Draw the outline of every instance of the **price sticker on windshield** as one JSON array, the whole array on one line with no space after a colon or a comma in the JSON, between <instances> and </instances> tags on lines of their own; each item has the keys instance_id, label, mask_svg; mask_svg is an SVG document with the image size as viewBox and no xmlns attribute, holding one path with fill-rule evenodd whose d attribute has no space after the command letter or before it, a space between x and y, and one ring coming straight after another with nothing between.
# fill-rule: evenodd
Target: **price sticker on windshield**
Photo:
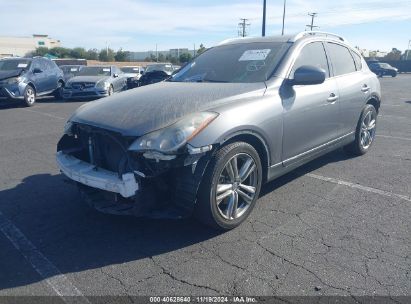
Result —
<instances>
[{"instance_id":1,"label":"price sticker on windshield","mask_svg":"<svg viewBox=\"0 0 411 304\"><path fill-rule=\"evenodd\" d=\"M26 63L19 63L17 67L20 68L25 68L29 65Z\"/></svg>"},{"instance_id":2,"label":"price sticker on windshield","mask_svg":"<svg viewBox=\"0 0 411 304\"><path fill-rule=\"evenodd\" d=\"M103 71L106 72L110 72L110 68L103 68Z\"/></svg>"},{"instance_id":3,"label":"price sticker on windshield","mask_svg":"<svg viewBox=\"0 0 411 304\"><path fill-rule=\"evenodd\" d=\"M261 49L259 50L249 50L245 51L241 57L240 56L239 61L264 61L267 57L268 55L271 51L271 49Z\"/></svg>"}]
</instances>

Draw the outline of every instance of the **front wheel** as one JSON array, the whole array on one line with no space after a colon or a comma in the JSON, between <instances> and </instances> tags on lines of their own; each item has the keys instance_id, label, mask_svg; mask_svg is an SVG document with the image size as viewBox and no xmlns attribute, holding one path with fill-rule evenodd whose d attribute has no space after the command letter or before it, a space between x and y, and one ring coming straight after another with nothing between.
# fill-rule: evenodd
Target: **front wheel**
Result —
<instances>
[{"instance_id":1,"label":"front wheel","mask_svg":"<svg viewBox=\"0 0 411 304\"><path fill-rule=\"evenodd\" d=\"M108 90L108 96L112 96L114 93L114 89L112 85L111 84Z\"/></svg>"},{"instance_id":2,"label":"front wheel","mask_svg":"<svg viewBox=\"0 0 411 304\"><path fill-rule=\"evenodd\" d=\"M374 106L368 103L364 108L361 114L356 130L355 138L354 142L349 145L344 147L345 151L350 154L359 156L366 154L374 142L375 136L376 134L377 112Z\"/></svg>"},{"instance_id":3,"label":"front wheel","mask_svg":"<svg viewBox=\"0 0 411 304\"><path fill-rule=\"evenodd\" d=\"M24 102L26 106L30 107L34 105L36 101L36 92L32 86L28 85L27 85L24 91Z\"/></svg>"},{"instance_id":4,"label":"front wheel","mask_svg":"<svg viewBox=\"0 0 411 304\"><path fill-rule=\"evenodd\" d=\"M260 158L256 150L250 145L244 142L236 142L221 148L213 157L209 164L200 187L198 195L198 200L195 213L198 219L204 223L218 230L230 230L240 225L250 214L258 198L261 187L262 179L262 168Z\"/></svg>"}]
</instances>

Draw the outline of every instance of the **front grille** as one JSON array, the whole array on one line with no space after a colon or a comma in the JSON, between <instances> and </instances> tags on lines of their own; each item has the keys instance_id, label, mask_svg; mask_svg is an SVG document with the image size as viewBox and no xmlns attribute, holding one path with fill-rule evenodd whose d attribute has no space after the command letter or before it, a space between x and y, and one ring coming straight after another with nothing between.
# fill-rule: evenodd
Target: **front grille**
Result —
<instances>
[{"instance_id":1,"label":"front grille","mask_svg":"<svg viewBox=\"0 0 411 304\"><path fill-rule=\"evenodd\" d=\"M91 82L73 82L72 84L71 82L71 87L75 89L85 89L95 87L95 83Z\"/></svg>"},{"instance_id":2,"label":"front grille","mask_svg":"<svg viewBox=\"0 0 411 304\"><path fill-rule=\"evenodd\" d=\"M125 172L129 172L128 168L129 164L128 162L127 147L131 144L131 139L124 138L119 134L105 130L85 125L77 125L75 133L82 146L83 152L83 160L93 164L101 168L114 172L118 172L120 176Z\"/></svg>"}]
</instances>

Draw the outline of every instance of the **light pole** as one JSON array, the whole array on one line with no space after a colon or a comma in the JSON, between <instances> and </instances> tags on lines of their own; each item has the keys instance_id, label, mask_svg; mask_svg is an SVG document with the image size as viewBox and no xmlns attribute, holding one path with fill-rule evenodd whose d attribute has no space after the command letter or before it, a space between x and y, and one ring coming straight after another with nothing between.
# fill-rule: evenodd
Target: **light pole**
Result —
<instances>
[{"instance_id":1,"label":"light pole","mask_svg":"<svg viewBox=\"0 0 411 304\"><path fill-rule=\"evenodd\" d=\"M282 27L282 35L284 35L285 18L286 10L286 0L284 0L283 14Z\"/></svg>"},{"instance_id":2,"label":"light pole","mask_svg":"<svg viewBox=\"0 0 411 304\"><path fill-rule=\"evenodd\" d=\"M263 17L262 30L262 34L263 38L265 36L266 24L266 0L264 0L263 3Z\"/></svg>"}]
</instances>

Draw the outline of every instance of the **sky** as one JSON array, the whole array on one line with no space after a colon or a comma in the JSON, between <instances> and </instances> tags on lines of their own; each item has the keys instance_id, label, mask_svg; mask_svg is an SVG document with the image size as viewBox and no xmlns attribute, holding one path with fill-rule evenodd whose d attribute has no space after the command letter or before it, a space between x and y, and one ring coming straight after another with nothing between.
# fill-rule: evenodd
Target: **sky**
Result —
<instances>
[{"instance_id":1,"label":"sky","mask_svg":"<svg viewBox=\"0 0 411 304\"><path fill-rule=\"evenodd\" d=\"M250 25L248 29L249 36L261 36L262 0L209 0L205 1L171 0L7 0L0 0L0 36L30 36L34 34L46 34L61 41L64 47L105 48L107 43L113 50L145 51L158 49L165 50L172 48L189 48L198 47L202 42L207 48L225 39L238 36L238 24L241 18L248 18ZM306 30L304 26L312 21L307 12L318 12L314 23L320 30L339 34L343 36L353 45L363 49L388 51L395 47L405 51L411 38L411 0L306 0L287 0L285 34L291 34ZM267 35L281 35L283 0L267 0Z\"/></svg>"}]
</instances>

